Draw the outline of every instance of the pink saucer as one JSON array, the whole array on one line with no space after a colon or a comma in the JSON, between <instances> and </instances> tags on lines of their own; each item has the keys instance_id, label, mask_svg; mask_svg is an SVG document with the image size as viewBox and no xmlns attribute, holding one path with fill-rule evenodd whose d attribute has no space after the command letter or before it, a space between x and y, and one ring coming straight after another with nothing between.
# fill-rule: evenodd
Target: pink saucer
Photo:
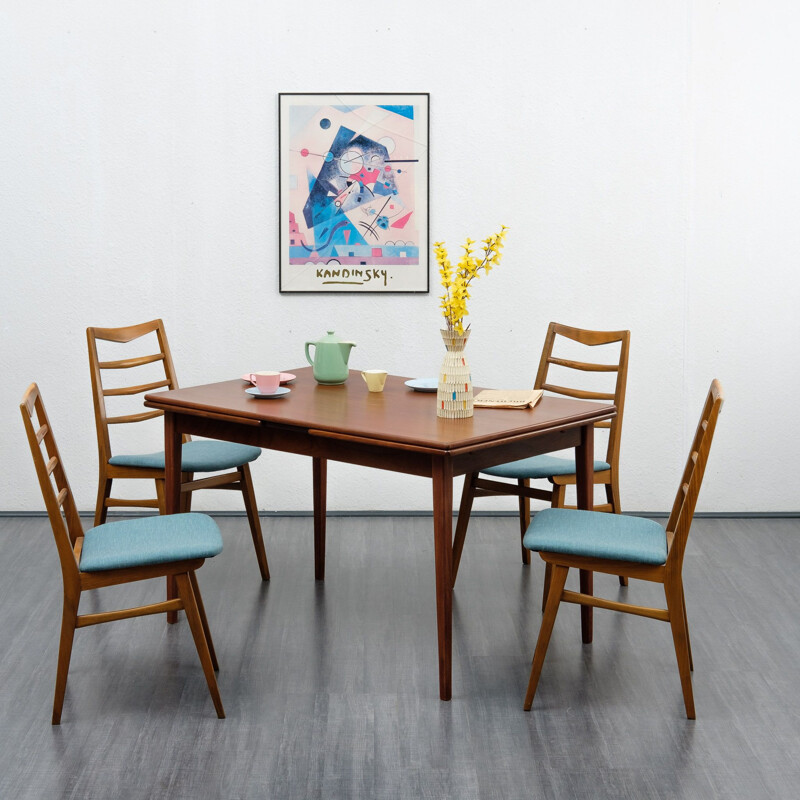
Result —
<instances>
[{"instance_id":1,"label":"pink saucer","mask_svg":"<svg viewBox=\"0 0 800 800\"><path fill-rule=\"evenodd\" d=\"M296 378L295 374L284 372L280 372L280 383L288 383ZM241 376L241 379L248 383L252 383L249 377L250 372Z\"/></svg>"}]
</instances>

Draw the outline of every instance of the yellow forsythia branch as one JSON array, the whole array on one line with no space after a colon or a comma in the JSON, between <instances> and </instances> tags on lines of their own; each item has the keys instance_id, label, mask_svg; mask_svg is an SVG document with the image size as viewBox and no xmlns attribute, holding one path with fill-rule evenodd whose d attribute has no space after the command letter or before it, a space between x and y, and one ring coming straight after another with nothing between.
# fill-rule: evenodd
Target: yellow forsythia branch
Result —
<instances>
[{"instance_id":1,"label":"yellow forsythia branch","mask_svg":"<svg viewBox=\"0 0 800 800\"><path fill-rule=\"evenodd\" d=\"M451 264L448 253L443 242L434 242L434 251L444 293L440 296L442 313L448 329L458 334L464 334L464 317L468 315L466 302L470 297L468 289L470 283L483 271L488 274L501 261L504 241L508 228L502 224L500 231L483 240L480 255L475 256L474 241L468 238L462 247L464 252L455 268Z\"/></svg>"}]
</instances>

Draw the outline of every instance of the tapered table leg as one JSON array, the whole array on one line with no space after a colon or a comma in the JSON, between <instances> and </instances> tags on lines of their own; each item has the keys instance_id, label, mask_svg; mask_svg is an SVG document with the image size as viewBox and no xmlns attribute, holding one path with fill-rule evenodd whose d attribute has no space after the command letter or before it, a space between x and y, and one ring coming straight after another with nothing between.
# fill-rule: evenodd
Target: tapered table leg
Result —
<instances>
[{"instance_id":1,"label":"tapered table leg","mask_svg":"<svg viewBox=\"0 0 800 800\"><path fill-rule=\"evenodd\" d=\"M165 447L165 497L166 515L180 512L180 470L182 450L182 436L177 430L175 415L169 412L164 412Z\"/></svg>"},{"instance_id":2,"label":"tapered table leg","mask_svg":"<svg viewBox=\"0 0 800 800\"><path fill-rule=\"evenodd\" d=\"M165 444L165 514L174 514L180 512L181 495L180 488L181 479L182 437L176 428L175 415L165 411L164 418ZM174 576L166 576L166 599L175 599L178 595ZM167 622L174 625L178 620L178 611L167 611Z\"/></svg>"},{"instance_id":3,"label":"tapered table leg","mask_svg":"<svg viewBox=\"0 0 800 800\"><path fill-rule=\"evenodd\" d=\"M326 522L326 494L327 472L327 459L312 457L313 482L314 538L315 579L321 581L325 579Z\"/></svg>"},{"instance_id":4,"label":"tapered table leg","mask_svg":"<svg viewBox=\"0 0 800 800\"><path fill-rule=\"evenodd\" d=\"M593 424L582 426L581 433L581 443L576 449L576 477L577 505L579 509L593 510L593 455L594 429ZM581 606L581 630L583 643L591 643L593 636L593 608L589 606ZM580 593L592 595L593 591L593 572L580 570Z\"/></svg>"},{"instance_id":5,"label":"tapered table leg","mask_svg":"<svg viewBox=\"0 0 800 800\"><path fill-rule=\"evenodd\" d=\"M452 515L453 511L452 494L453 473L450 462L444 459L434 459L432 473L434 539L439 671L440 700L451 700L452 688L452 561L453 556L452 533Z\"/></svg>"}]
</instances>

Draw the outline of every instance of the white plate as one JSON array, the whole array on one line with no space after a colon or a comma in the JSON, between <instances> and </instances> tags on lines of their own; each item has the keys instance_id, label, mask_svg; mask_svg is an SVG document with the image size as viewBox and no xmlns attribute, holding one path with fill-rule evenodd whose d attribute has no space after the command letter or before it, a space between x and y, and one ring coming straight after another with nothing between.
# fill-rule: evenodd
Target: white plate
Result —
<instances>
[{"instance_id":1,"label":"white plate","mask_svg":"<svg viewBox=\"0 0 800 800\"><path fill-rule=\"evenodd\" d=\"M287 383L293 381L296 377L296 375L291 373L281 372L280 375L280 383L282 384ZM241 379L248 383L252 383L250 380L249 373L241 376Z\"/></svg>"},{"instance_id":2,"label":"white plate","mask_svg":"<svg viewBox=\"0 0 800 800\"><path fill-rule=\"evenodd\" d=\"M420 392L436 392L438 387L438 378L419 378L405 381L405 385L414 390Z\"/></svg>"},{"instance_id":3,"label":"white plate","mask_svg":"<svg viewBox=\"0 0 800 800\"><path fill-rule=\"evenodd\" d=\"M272 399L280 397L290 393L290 389L286 387L279 387L275 392L270 394L262 393L257 387L253 387L245 389L246 393L257 398Z\"/></svg>"}]
</instances>

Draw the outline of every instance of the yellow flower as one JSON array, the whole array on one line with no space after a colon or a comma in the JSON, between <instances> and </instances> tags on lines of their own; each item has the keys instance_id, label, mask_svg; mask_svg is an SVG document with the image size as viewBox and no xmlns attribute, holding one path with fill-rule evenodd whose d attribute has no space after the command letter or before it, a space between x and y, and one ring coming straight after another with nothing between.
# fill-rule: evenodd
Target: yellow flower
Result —
<instances>
[{"instance_id":1,"label":"yellow flower","mask_svg":"<svg viewBox=\"0 0 800 800\"><path fill-rule=\"evenodd\" d=\"M478 276L482 269L487 274L500 263L504 241L508 228L503 225L498 233L492 234L482 241L482 248L478 252L473 248L474 240L467 238L462 248L464 252L454 269L450 261L444 242L434 242L435 257L440 272L441 284L445 291L440 297L442 313L447 323L448 329L460 334L464 333L463 318L469 314L465 301L471 297L468 288L471 281Z\"/></svg>"}]
</instances>

